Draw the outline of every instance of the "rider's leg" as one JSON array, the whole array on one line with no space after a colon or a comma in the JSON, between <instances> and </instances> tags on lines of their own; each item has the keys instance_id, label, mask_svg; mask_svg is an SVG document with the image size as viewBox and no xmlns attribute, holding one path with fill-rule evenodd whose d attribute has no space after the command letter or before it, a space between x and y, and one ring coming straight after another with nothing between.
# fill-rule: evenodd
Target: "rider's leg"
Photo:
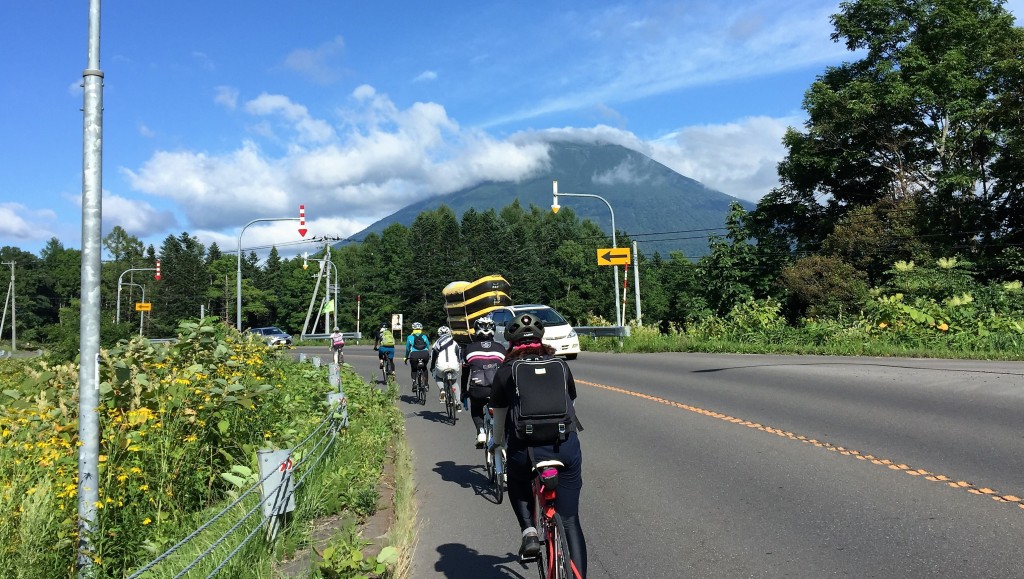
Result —
<instances>
[{"instance_id":1,"label":"rider's leg","mask_svg":"<svg viewBox=\"0 0 1024 579\"><path fill-rule=\"evenodd\" d=\"M585 539L579 517L579 502L583 484L582 475L582 455L578 437L574 432L559 447L559 451L551 456L563 462L565 467L559 471L559 481L556 498L556 509L562 518L572 560L582 577L586 578L587 558L587 549ZM539 461L546 453L542 450L534 453Z\"/></svg>"}]
</instances>

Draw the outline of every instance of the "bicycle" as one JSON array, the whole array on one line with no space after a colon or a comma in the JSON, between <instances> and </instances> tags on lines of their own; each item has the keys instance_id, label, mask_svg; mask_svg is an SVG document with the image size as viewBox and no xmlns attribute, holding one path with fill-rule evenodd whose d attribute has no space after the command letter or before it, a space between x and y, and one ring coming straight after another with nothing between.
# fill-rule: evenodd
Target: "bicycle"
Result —
<instances>
[{"instance_id":1,"label":"bicycle","mask_svg":"<svg viewBox=\"0 0 1024 579\"><path fill-rule=\"evenodd\" d=\"M457 411L456 404L462 404L457 399L458 388L456 384L455 374L454 370L445 370L443 374L443 378L445 398L445 405L447 414L453 425L457 423Z\"/></svg>"},{"instance_id":2,"label":"bicycle","mask_svg":"<svg viewBox=\"0 0 1024 579\"><path fill-rule=\"evenodd\" d=\"M414 380L413 387L417 400L421 405L425 405L426 401L426 395L428 387L426 381L425 361L416 360L413 362L417 364L417 368Z\"/></svg>"},{"instance_id":3,"label":"bicycle","mask_svg":"<svg viewBox=\"0 0 1024 579\"><path fill-rule=\"evenodd\" d=\"M487 443L485 449L485 464L487 477L492 486L497 504L502 504L506 482L505 465L506 453L502 447L500 454L496 453L493 442L494 436L493 410L488 404L484 413L484 430Z\"/></svg>"},{"instance_id":4,"label":"bicycle","mask_svg":"<svg viewBox=\"0 0 1024 579\"><path fill-rule=\"evenodd\" d=\"M332 352L333 358L334 363L340 366L344 363L344 353L342 348L332 348Z\"/></svg>"},{"instance_id":5,"label":"bicycle","mask_svg":"<svg viewBox=\"0 0 1024 579\"><path fill-rule=\"evenodd\" d=\"M382 385L386 385L391 381L395 381L394 361L384 353L378 350L378 356L381 362L380 366L381 378L380 382Z\"/></svg>"},{"instance_id":6,"label":"bicycle","mask_svg":"<svg viewBox=\"0 0 1024 579\"><path fill-rule=\"evenodd\" d=\"M534 464L532 485L533 493L533 513L537 523L538 538L542 546L541 552L537 562L539 579L580 579L580 575L571 559L563 522L555 507L559 471L565 466L561 461L551 460L536 462L531 448L529 452L530 462Z\"/></svg>"}]
</instances>

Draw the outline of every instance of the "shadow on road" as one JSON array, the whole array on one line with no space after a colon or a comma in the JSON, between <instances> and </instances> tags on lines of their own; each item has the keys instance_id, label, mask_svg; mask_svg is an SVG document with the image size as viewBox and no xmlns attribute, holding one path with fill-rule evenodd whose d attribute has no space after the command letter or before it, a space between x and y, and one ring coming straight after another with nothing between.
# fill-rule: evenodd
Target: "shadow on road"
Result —
<instances>
[{"instance_id":1,"label":"shadow on road","mask_svg":"<svg viewBox=\"0 0 1024 579\"><path fill-rule=\"evenodd\" d=\"M513 578L526 579L528 571L530 576L536 574L536 570L528 568L518 561L518 556L511 553L501 556L482 554L464 544L448 543L438 546L439 558L434 567L436 571L451 579L508 579Z\"/></svg>"},{"instance_id":2,"label":"shadow on road","mask_svg":"<svg viewBox=\"0 0 1024 579\"><path fill-rule=\"evenodd\" d=\"M451 461L442 461L437 463L433 469L444 481L456 483L463 488L468 488L473 490L477 495L484 494L489 487L490 483L485 473L483 465L461 465Z\"/></svg>"}]
</instances>

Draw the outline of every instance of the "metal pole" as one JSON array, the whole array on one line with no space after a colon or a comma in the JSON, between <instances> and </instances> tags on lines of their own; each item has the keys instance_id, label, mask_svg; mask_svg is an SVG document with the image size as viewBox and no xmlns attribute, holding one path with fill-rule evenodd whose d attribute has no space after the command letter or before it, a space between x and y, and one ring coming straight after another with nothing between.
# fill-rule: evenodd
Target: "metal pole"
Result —
<instances>
[{"instance_id":1,"label":"metal pole","mask_svg":"<svg viewBox=\"0 0 1024 579\"><path fill-rule=\"evenodd\" d=\"M121 282L124 275L130 272L141 271L158 271L158 268L131 268L121 273L118 279L117 294L117 313L114 321L119 324L120 318L120 308L121 286L124 285L139 285L137 284Z\"/></svg>"},{"instance_id":2,"label":"metal pole","mask_svg":"<svg viewBox=\"0 0 1024 579\"><path fill-rule=\"evenodd\" d=\"M8 297L10 298L12 317L11 336L12 334L12 352L17 351L16 344L16 310L15 287L15 261L2 263L11 267L11 276ZM0 330L2 332L3 322L0 322ZM5 302L4 318L6 315L6 300Z\"/></svg>"},{"instance_id":3,"label":"metal pole","mask_svg":"<svg viewBox=\"0 0 1024 579\"><path fill-rule=\"evenodd\" d=\"M100 333L101 281L102 171L102 72L99 68L100 40L100 0L89 0L88 67L83 73L83 161L81 306L80 325L79 418L78 489L78 572L80 577L91 577L97 574L92 562L95 551L93 541L94 525L96 521L96 504L99 499L98 463L100 434L97 410L99 403L99 384L98 380Z\"/></svg>"},{"instance_id":4,"label":"metal pole","mask_svg":"<svg viewBox=\"0 0 1024 579\"><path fill-rule=\"evenodd\" d=\"M236 277L237 308L236 317L236 329L241 332L241 312L242 308L241 285L241 260L242 250L241 243L242 235L246 228L251 225L258 222L285 221L300 221L300 218L264 218L252 220L244 226L239 233L238 240L237 272Z\"/></svg>"},{"instance_id":5,"label":"metal pole","mask_svg":"<svg viewBox=\"0 0 1024 579\"><path fill-rule=\"evenodd\" d=\"M638 327L642 326L640 291L639 276L639 255L637 249L637 242L634 240L632 244L633 248L632 254L633 258L635 298L636 310L636 318Z\"/></svg>"},{"instance_id":6,"label":"metal pole","mask_svg":"<svg viewBox=\"0 0 1024 579\"><path fill-rule=\"evenodd\" d=\"M142 294L142 303L146 303L145 296L145 288L143 285L129 282L125 282L123 285L133 286L141 288ZM139 335L142 336L143 334L143 321L145 312L144 310L140 312L140 326Z\"/></svg>"},{"instance_id":7,"label":"metal pole","mask_svg":"<svg viewBox=\"0 0 1024 579\"><path fill-rule=\"evenodd\" d=\"M598 195L592 194L565 193L558 191L557 180L553 181L553 192L556 203L559 196L566 196L596 198L604 202L611 214L611 220L613 249L617 248L615 220L614 212L611 205L606 199ZM614 276L614 306L616 317L616 326L623 326L621 313L619 307L619 283L618 266L613 266Z\"/></svg>"}]
</instances>

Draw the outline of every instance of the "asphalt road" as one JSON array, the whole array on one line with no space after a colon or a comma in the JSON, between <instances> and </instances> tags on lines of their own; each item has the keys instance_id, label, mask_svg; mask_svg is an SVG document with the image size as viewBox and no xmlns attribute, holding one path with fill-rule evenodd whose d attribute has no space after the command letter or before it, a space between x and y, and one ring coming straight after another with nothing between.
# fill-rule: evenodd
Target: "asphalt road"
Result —
<instances>
[{"instance_id":1,"label":"asphalt road","mask_svg":"<svg viewBox=\"0 0 1024 579\"><path fill-rule=\"evenodd\" d=\"M579 386L578 413L583 422L584 480L581 517L590 553L590 578L760 577L1024 577L1024 479L1024 363L904 359L686 354L583 354L571 365ZM424 407L411 403L409 371L398 364L407 435L415 455L420 527L412 577L485 578L536 577L515 560L519 534L510 506L493 504L485 489L481 451L474 448L472 426L464 412L456 426L446 423L434 390ZM348 346L345 358L366 378L377 365L370 347Z\"/></svg>"}]
</instances>

